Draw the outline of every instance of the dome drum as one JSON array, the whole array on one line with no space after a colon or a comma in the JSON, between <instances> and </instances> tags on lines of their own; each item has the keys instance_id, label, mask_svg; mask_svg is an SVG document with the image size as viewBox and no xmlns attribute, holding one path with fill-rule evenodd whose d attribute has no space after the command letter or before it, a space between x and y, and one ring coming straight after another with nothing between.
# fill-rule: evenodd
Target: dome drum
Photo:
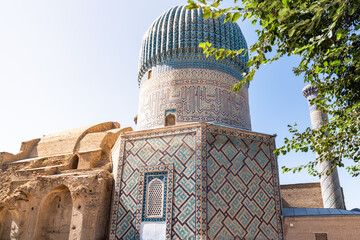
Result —
<instances>
[{"instance_id":1,"label":"dome drum","mask_svg":"<svg viewBox=\"0 0 360 240\"><path fill-rule=\"evenodd\" d=\"M245 86L238 92L231 91L231 86L239 80L229 74L219 71L200 68L180 68L156 74L141 84L140 93L138 114L137 127L140 130L164 126L167 113L171 111L176 117L176 123L193 122L207 122L231 126L247 130L251 130L251 126L248 99L248 90Z\"/></svg>"}]
</instances>

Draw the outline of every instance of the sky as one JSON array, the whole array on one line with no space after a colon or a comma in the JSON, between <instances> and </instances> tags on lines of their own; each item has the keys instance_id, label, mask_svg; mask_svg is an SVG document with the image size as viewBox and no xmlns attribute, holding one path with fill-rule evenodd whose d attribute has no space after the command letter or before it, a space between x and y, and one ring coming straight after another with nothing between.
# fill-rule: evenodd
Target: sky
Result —
<instances>
[{"instance_id":1,"label":"sky","mask_svg":"<svg viewBox=\"0 0 360 240\"><path fill-rule=\"evenodd\" d=\"M136 128L133 119L137 111L139 89L137 82L138 60L142 38L147 29L156 18L170 7L186 4L185 0L128 1L110 0L31 0L0 0L0 151L15 153L19 151L21 142L41 137L44 135L78 127L110 121L119 122L123 128L129 126ZM300 131L311 125L307 103L301 91L305 84L302 78L294 76L292 69L300 60L295 57L287 57L275 63L262 67L255 75L249 89L250 111L253 131L269 134L277 134L276 143L278 147L282 146L284 137L289 137L287 125L297 123ZM360 208L360 178L351 178L345 169L339 169L340 182L344 192L347 209ZM279 168L284 165L291 166L302 164L314 159L315 155L311 153L293 153L278 157ZM291 173L282 174L280 168L280 184L319 182L318 178L310 176L304 171L295 174ZM256 29L251 23L238 21L249 46L257 41Z\"/></svg>"}]
</instances>

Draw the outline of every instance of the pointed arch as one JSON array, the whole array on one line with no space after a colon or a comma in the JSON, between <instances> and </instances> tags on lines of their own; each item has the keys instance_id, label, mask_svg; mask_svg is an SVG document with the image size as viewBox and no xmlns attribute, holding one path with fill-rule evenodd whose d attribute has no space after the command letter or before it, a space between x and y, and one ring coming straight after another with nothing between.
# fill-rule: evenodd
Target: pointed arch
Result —
<instances>
[{"instance_id":1,"label":"pointed arch","mask_svg":"<svg viewBox=\"0 0 360 240\"><path fill-rule=\"evenodd\" d=\"M162 218L163 216L164 193L164 185L163 181L157 178L154 178L149 182L147 192L146 214L147 219L148 218Z\"/></svg>"},{"instance_id":2,"label":"pointed arch","mask_svg":"<svg viewBox=\"0 0 360 240\"><path fill-rule=\"evenodd\" d=\"M74 154L70 160L70 169L78 169L79 160L79 156L76 154Z\"/></svg>"},{"instance_id":3,"label":"pointed arch","mask_svg":"<svg viewBox=\"0 0 360 240\"><path fill-rule=\"evenodd\" d=\"M60 185L48 193L41 202L40 209L37 222L36 233L35 239L67 239L69 238L73 204L70 191L65 185Z\"/></svg>"},{"instance_id":4,"label":"pointed arch","mask_svg":"<svg viewBox=\"0 0 360 240\"><path fill-rule=\"evenodd\" d=\"M18 213L14 208L10 208L6 207L2 206L4 207L0 207L0 239L5 240L7 240L18 239L20 226Z\"/></svg>"}]
</instances>

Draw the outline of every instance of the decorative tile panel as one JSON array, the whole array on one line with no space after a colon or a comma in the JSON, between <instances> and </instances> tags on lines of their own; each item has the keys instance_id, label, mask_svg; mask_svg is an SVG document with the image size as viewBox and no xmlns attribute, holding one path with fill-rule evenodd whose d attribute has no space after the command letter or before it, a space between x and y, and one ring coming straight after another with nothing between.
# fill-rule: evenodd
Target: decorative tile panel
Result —
<instances>
[{"instance_id":1,"label":"decorative tile panel","mask_svg":"<svg viewBox=\"0 0 360 240\"><path fill-rule=\"evenodd\" d=\"M149 166L144 166L140 167L140 171L139 184L137 207L135 223L136 233L135 239L140 239L140 229L142 221L161 221L165 222L166 226L166 239L169 240L171 239L172 222L172 214L173 188L174 184L173 179L174 169L173 165L151 165ZM158 178L164 182L165 186L164 193L163 216L155 219L153 218L148 218L145 213L146 209L146 197L147 184L154 178Z\"/></svg>"},{"instance_id":2,"label":"decorative tile panel","mask_svg":"<svg viewBox=\"0 0 360 240\"><path fill-rule=\"evenodd\" d=\"M200 183L207 180L201 173L207 164L203 164L205 158L202 154L201 135L201 127L191 127L179 128L175 127L131 134L125 134L121 135L121 144L122 148L120 152L118 173L119 179L116 180L115 187L110 235L110 239L134 239L135 236L139 236L140 225L142 218L138 206L143 204L143 192L143 181L145 169L149 170L151 167L157 171L169 171L169 165L173 166L173 194L167 198L167 207L166 212L171 214L166 216L167 230L166 234L169 239L182 239L186 236L190 239L194 239L202 233L204 236L206 229L206 217L202 213L206 207L206 201L204 205L203 193L206 189L206 183ZM169 204L171 197L172 199L172 208ZM168 189L170 179L168 174ZM199 186L195 186L198 182Z\"/></svg>"},{"instance_id":3,"label":"decorative tile panel","mask_svg":"<svg viewBox=\"0 0 360 240\"><path fill-rule=\"evenodd\" d=\"M207 217L208 221L207 232L208 239L282 239L282 232L278 177L276 158L271 153L274 147L274 142L269 136L250 134L241 131L217 127L208 127L207 132L207 166L208 170L207 177L208 188L207 190L208 200Z\"/></svg>"},{"instance_id":4,"label":"decorative tile panel","mask_svg":"<svg viewBox=\"0 0 360 240\"><path fill-rule=\"evenodd\" d=\"M239 92L231 91L231 87L240 80L222 71L192 67L194 68L187 68L172 70L157 74L147 81L142 84L140 89L137 128L142 130L164 125L165 118L164 114L168 109L172 109L176 111L176 122L204 122L222 124L231 126L247 130L251 130L250 116L248 98L248 91L247 87L241 88Z\"/></svg>"}]
</instances>

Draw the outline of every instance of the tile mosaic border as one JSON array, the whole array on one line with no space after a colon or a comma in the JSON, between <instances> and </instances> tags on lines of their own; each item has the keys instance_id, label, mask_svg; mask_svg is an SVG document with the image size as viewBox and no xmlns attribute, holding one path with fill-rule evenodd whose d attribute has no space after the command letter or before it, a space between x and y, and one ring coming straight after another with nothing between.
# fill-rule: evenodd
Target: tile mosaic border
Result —
<instances>
[{"instance_id":1,"label":"tile mosaic border","mask_svg":"<svg viewBox=\"0 0 360 240\"><path fill-rule=\"evenodd\" d=\"M273 175L273 178L274 190L278 189L277 190L279 191L274 191L276 205L276 209L275 211L279 218L277 222L278 226L279 235L279 239L284 239L284 234L283 236L284 231L283 224L281 219L280 216L282 216L282 211L281 196L279 178L279 173L277 157L274 151L276 149L275 138L270 138L272 139L269 139L271 155L271 163Z\"/></svg>"},{"instance_id":2,"label":"tile mosaic border","mask_svg":"<svg viewBox=\"0 0 360 240\"><path fill-rule=\"evenodd\" d=\"M255 140L263 142L269 142L274 136L261 133L259 133L243 130L233 128L224 126L210 125L210 123L207 127L207 131L211 133L223 134L228 136L239 137L244 139Z\"/></svg>"},{"instance_id":3,"label":"tile mosaic border","mask_svg":"<svg viewBox=\"0 0 360 240\"><path fill-rule=\"evenodd\" d=\"M117 174L115 179L114 180L114 184L112 198L112 203L110 225L110 230L109 239L112 240L116 240L117 212L119 207L120 193L121 181L122 177L123 163L125 147L125 142L122 136L120 136L119 158L118 161L117 169L113 169L113 171L117 171Z\"/></svg>"}]
</instances>

